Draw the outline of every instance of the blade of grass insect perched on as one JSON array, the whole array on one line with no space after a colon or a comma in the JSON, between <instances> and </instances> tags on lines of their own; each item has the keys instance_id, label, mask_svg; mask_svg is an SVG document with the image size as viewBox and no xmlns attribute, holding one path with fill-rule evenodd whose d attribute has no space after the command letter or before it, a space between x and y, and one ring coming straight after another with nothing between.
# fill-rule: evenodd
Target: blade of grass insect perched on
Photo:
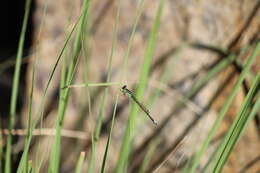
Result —
<instances>
[{"instance_id":1,"label":"blade of grass insect perched on","mask_svg":"<svg viewBox=\"0 0 260 173\"><path fill-rule=\"evenodd\" d=\"M154 124L157 125L157 123L154 119L150 114L149 110L141 103L139 102L132 92L128 89L127 90L127 86L125 84L121 89L121 90L124 94L128 94L133 101L142 109Z\"/></svg>"},{"instance_id":2,"label":"blade of grass insect perched on","mask_svg":"<svg viewBox=\"0 0 260 173\"><path fill-rule=\"evenodd\" d=\"M160 0L159 3L156 13L156 14L151 31L149 35L149 37L146 50L144 55L144 59L142 65L140 69L141 69L139 77L139 84L137 88L136 97L136 98L140 99L142 98L148 81L151 64L154 50L156 45L157 34L159 30L161 15L163 10L164 0ZM135 103L130 111L129 116L125 130L122 143L120 148L120 152L118 160L115 169L114 173L120 173L125 171L128 165L129 157L131 150L132 149L131 144L134 138L134 137L131 132L135 129L136 123L136 118L138 111L138 107Z\"/></svg>"}]
</instances>

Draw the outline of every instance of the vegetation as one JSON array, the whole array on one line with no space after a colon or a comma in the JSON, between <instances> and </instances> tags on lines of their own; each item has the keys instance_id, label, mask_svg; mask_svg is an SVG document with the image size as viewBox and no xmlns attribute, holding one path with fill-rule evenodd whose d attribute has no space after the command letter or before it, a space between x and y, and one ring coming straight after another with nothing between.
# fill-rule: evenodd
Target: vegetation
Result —
<instances>
[{"instance_id":1,"label":"vegetation","mask_svg":"<svg viewBox=\"0 0 260 173\"><path fill-rule=\"evenodd\" d=\"M135 16L125 53L118 69L114 69L115 63L114 59L118 45L118 34L121 11L121 0L116 1L116 13L113 25L113 31L110 52L106 61L105 78L99 82L92 82L91 73L94 68L91 62L91 30L93 26L92 17L90 10L91 2L84 0L81 9L80 15L68 33L58 56L49 74L37 111L34 106L35 85L37 76L37 58L32 59L31 83L27 107L27 125L24 129L26 133L24 138L20 138L23 142L23 149L19 156L14 154L14 138L15 124L20 72L22 61L24 41L30 8L31 0L26 0L25 12L16 59L11 98L7 138L1 137L0 156L2 161L1 170L6 173L17 172L21 173L34 172L41 172L58 173L69 162L69 172L114 172L118 173L127 172L161 172L163 167L170 161L182 146L189 134L201 119L213 108L218 97L222 95L221 91L228 86L232 88L221 105L213 125L207 124L209 130L205 131L206 135L190 156L174 166L173 170L186 173L203 172L211 172L218 173L222 171L236 145L250 122L256 121L260 106L260 71L255 72L252 67L259 62L260 50L260 39L249 42L237 51L232 51L232 45L227 46L226 51L220 48L197 44L185 41L174 50L167 58L155 59L155 53L166 0L160 0L156 8L155 16L152 23L140 67L136 82L127 86L133 89L134 98L142 102L149 110L141 107L145 112L140 109L140 104L130 100L131 95L124 96L120 90L123 86L130 83L129 57L132 50L136 33L145 4L144 0L140 0ZM187 50L199 48L203 51L208 50L218 54L217 60L198 72L204 74L199 76L181 96L175 104L164 103L170 110L166 116L154 115L152 116L158 124L154 125L146 116L140 116L148 112L152 113L160 98L171 93L175 88L171 80L174 76L171 70L176 67L177 61L182 58L181 54ZM35 141L40 140L36 134L37 130L42 130L41 136L46 128L42 128L47 99L47 95L52 83L57 81L54 77L59 72L59 94L55 117L55 124L52 130L54 137L49 139L52 143L50 153L41 150L41 143L36 146ZM190 107L196 108L195 115L189 121L190 123L170 145L164 145L165 129L169 126L172 119L176 118L178 113ZM208 152L213 140L221 126L241 88L245 89L245 97L232 124L214 148L215 152ZM228 79L236 73L238 78L233 86L229 79L220 86L202 109L196 106L196 98L212 80L219 80L219 76L232 68L233 70ZM72 130L73 142L64 141L64 137L70 134L63 131L68 128L65 123L73 94L75 90L81 90L82 94L77 99L76 105L79 111ZM136 140L142 128L151 127L149 134L137 144ZM85 67L82 73L84 83L76 84L76 79L81 66ZM156 77L154 84L152 84L152 74L159 65L160 71ZM42 152L49 154L47 162L44 156L35 158ZM125 113L125 108L129 108L129 113ZM114 132L122 134L114 137ZM202 161L206 155L207 163ZM116 81L113 75L117 71ZM116 149L118 155L113 154ZM80 138L84 139L84 145ZM72 153L74 159L70 159ZM192 135L201 135L192 133ZM15 164L14 160L18 160Z\"/></svg>"}]
</instances>

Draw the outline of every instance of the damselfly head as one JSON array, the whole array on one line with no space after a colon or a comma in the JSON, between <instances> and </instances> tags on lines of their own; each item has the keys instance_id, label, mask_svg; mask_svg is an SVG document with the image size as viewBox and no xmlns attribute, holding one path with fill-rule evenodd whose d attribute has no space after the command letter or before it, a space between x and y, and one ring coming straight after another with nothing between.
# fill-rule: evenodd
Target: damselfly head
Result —
<instances>
[{"instance_id":1,"label":"damselfly head","mask_svg":"<svg viewBox=\"0 0 260 173\"><path fill-rule=\"evenodd\" d=\"M122 91L123 95L127 95L126 94L125 90L127 86L125 85L121 88L121 93Z\"/></svg>"}]
</instances>

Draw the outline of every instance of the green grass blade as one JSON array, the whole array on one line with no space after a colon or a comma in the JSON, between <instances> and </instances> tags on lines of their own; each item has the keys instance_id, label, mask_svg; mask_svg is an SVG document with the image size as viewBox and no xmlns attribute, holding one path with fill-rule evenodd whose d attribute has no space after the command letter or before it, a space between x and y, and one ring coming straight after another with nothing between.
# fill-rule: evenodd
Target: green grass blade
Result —
<instances>
[{"instance_id":1,"label":"green grass blade","mask_svg":"<svg viewBox=\"0 0 260 173\"><path fill-rule=\"evenodd\" d=\"M32 122L32 106L33 98L35 78L35 66L33 67L32 80L32 84L30 94L28 109L29 109L28 120L28 127L27 131L26 140L24 148L24 151L27 151L26 147L29 142L30 144L30 139L32 136L33 127L31 126L33 125ZM20 161L17 171L18 173L23 172L23 170L28 166L25 164L30 162L26 162L26 161L28 157L28 152L24 152Z\"/></svg>"},{"instance_id":2,"label":"green grass blade","mask_svg":"<svg viewBox=\"0 0 260 173\"><path fill-rule=\"evenodd\" d=\"M22 28L20 36L17 54L16 58L16 62L14 75L13 82L11 99L10 112L9 117L9 121L8 128L10 132L13 129L13 128L15 120L16 109L17 103L18 91L20 75L21 66L23 53L24 43L26 31L29 15L31 3L31 0L26 0L25 8L25 12L23 21ZM11 152L12 138L12 134L10 133L8 135L6 148L5 163L5 173L10 173L11 171Z\"/></svg>"},{"instance_id":3,"label":"green grass blade","mask_svg":"<svg viewBox=\"0 0 260 173\"><path fill-rule=\"evenodd\" d=\"M135 18L133 27L128 43L127 50L124 56L123 61L123 65L121 71L120 82L122 82L126 75L127 71L128 58L132 45L134 36L140 17L141 16L144 5L144 0L141 0L140 3L139 8L138 6L137 14ZM113 112L112 122L110 130L110 132L111 134L113 129L115 117L117 104L118 104L119 94L119 92L116 97L116 100ZM107 142L107 151L109 146L110 141L110 137L109 140ZM105 167L105 165L103 165L103 170ZM119 165L119 163L116 164Z\"/></svg>"},{"instance_id":4,"label":"green grass blade","mask_svg":"<svg viewBox=\"0 0 260 173\"><path fill-rule=\"evenodd\" d=\"M107 82L103 83L91 83L75 84L66 86L63 88L61 89L71 88L75 88L90 87L105 87L109 86L120 85L120 83L118 82Z\"/></svg>"},{"instance_id":5,"label":"green grass blade","mask_svg":"<svg viewBox=\"0 0 260 173\"><path fill-rule=\"evenodd\" d=\"M77 163L77 164L76 168L75 173L81 173L81 172L83 165L85 156L85 152L81 152L79 159Z\"/></svg>"},{"instance_id":6,"label":"green grass blade","mask_svg":"<svg viewBox=\"0 0 260 173\"><path fill-rule=\"evenodd\" d=\"M248 94L247 95L245 100L241 108L239 113L224 139L220 146L220 147L216 155L217 156L216 160L213 165L214 169L213 170L214 173L220 173L222 169L227 160L235 145L241 136L246 127L246 126L251 119L256 115L257 111L259 111L260 107L260 97L258 97L256 102L254 105L253 102L254 96L256 96L258 91L259 94L260 78L260 72L258 72L258 74L254 81L254 82ZM250 111L250 107L252 107L253 106L251 113Z\"/></svg>"},{"instance_id":7,"label":"green grass blade","mask_svg":"<svg viewBox=\"0 0 260 173\"><path fill-rule=\"evenodd\" d=\"M136 11L137 15L136 14L135 18L132 31L127 45L127 49L125 55L124 53L123 64L121 74L120 81L122 82L126 76L127 74L128 56L129 58L130 50L131 50L134 37L137 27L138 23L142 13L144 5L144 0L140 0L139 4L141 5L138 6L137 13Z\"/></svg>"},{"instance_id":8,"label":"green grass blade","mask_svg":"<svg viewBox=\"0 0 260 173\"><path fill-rule=\"evenodd\" d=\"M109 149L111 138L114 126L115 117L116 113L116 109L118 104L119 93L116 98L115 104L113 110L111 125L108 138L107 141L105 150L102 163L101 172L102 173L106 172L105 171L106 161Z\"/></svg>"},{"instance_id":9,"label":"green grass blade","mask_svg":"<svg viewBox=\"0 0 260 173\"><path fill-rule=\"evenodd\" d=\"M94 131L92 135L91 133L91 153L89 161L89 165L87 171L89 173L90 173L94 172L95 163L96 157L95 158L96 154L95 156L96 150L96 146L94 133Z\"/></svg>"},{"instance_id":10,"label":"green grass blade","mask_svg":"<svg viewBox=\"0 0 260 173\"><path fill-rule=\"evenodd\" d=\"M164 1L165 0L161 0L157 11L156 18L154 22L152 30L150 34L147 49L145 55L143 66L141 71L139 81L139 85L137 89L136 96L137 99L141 100L142 96L143 96L144 92L148 79L149 72L151 64L153 52L154 51L157 35L160 24L160 19L163 7ZM138 105L134 104L133 103L129 117L128 122L122 144L119 158L117 164L116 171L114 172L119 173L124 172L130 150L130 145L132 140L132 136L131 133L134 129L136 116L138 112Z\"/></svg>"},{"instance_id":11,"label":"green grass blade","mask_svg":"<svg viewBox=\"0 0 260 173\"><path fill-rule=\"evenodd\" d=\"M210 80L229 65L236 59L235 55L231 55L229 56L225 59L223 60L213 68L209 71L207 73L204 77L198 80L192 88L187 95L187 98L191 98L196 93Z\"/></svg>"},{"instance_id":12,"label":"green grass blade","mask_svg":"<svg viewBox=\"0 0 260 173\"><path fill-rule=\"evenodd\" d=\"M217 118L215 122L209 132L207 137L204 141L202 145L197 153L194 158L191 168L189 169L189 173L194 173L197 167L202 156L205 152L210 142L221 122L224 116L228 110L241 85L246 76L249 72L250 68L253 63L260 48L260 43L259 43L252 56L249 57L245 65L243 70L240 75L238 80L235 85L230 95L227 99L223 105Z\"/></svg>"},{"instance_id":13,"label":"green grass blade","mask_svg":"<svg viewBox=\"0 0 260 173\"><path fill-rule=\"evenodd\" d=\"M207 162L203 168L201 169L201 173L207 173L210 168L210 166L214 159L215 154L216 154L218 149L220 146L219 144L214 151L210 156L208 160L207 161Z\"/></svg>"},{"instance_id":14,"label":"green grass blade","mask_svg":"<svg viewBox=\"0 0 260 173\"><path fill-rule=\"evenodd\" d=\"M33 171L32 164L32 160L29 160L28 162L28 166L27 173L31 173Z\"/></svg>"},{"instance_id":15,"label":"green grass blade","mask_svg":"<svg viewBox=\"0 0 260 173\"><path fill-rule=\"evenodd\" d=\"M169 63L167 63L166 67L162 68L164 69L158 81L161 83L165 84L169 82L169 81L172 77L172 70L175 66L176 59L179 59L183 50L186 45L187 44L185 44L177 48L176 52L172 57ZM151 107L156 101L160 96L162 92L160 89L156 88L154 89L153 90L151 96L148 101L148 107Z\"/></svg>"},{"instance_id":16,"label":"green grass blade","mask_svg":"<svg viewBox=\"0 0 260 173\"><path fill-rule=\"evenodd\" d=\"M63 46L61 51L54 65L54 67L53 67L48 79L47 84L44 91L41 103L40 104L39 112L37 114L37 119L34 123L33 127L35 127L37 124L40 116L38 115L41 114L44 106L46 95L49 88L51 82L53 78L55 72L62 57L67 47L68 43L72 36L72 35L74 32L80 20L83 16L84 15L81 15L78 20L74 25L72 29L66 39Z\"/></svg>"},{"instance_id":17,"label":"green grass blade","mask_svg":"<svg viewBox=\"0 0 260 173\"><path fill-rule=\"evenodd\" d=\"M160 139L157 139L153 141L148 148L148 150L145 156L138 172L139 173L145 173L146 169L147 169L148 165L152 158L155 152L157 144L158 146L159 140Z\"/></svg>"},{"instance_id":18,"label":"green grass blade","mask_svg":"<svg viewBox=\"0 0 260 173\"><path fill-rule=\"evenodd\" d=\"M52 71L51 71L46 87L44 91L43 98L40 105L39 113L37 113L37 118L33 124L31 129L30 130L30 134L24 148L24 151L20 160L17 172L21 173L23 169L26 162L27 155L29 151L29 147L31 142L32 136L32 132L35 127L36 126L38 121L37 119L39 119L39 115L43 107L47 91L50 85L52 79L59 63L61 59L66 47L67 47L68 42L70 39L78 23L76 23L72 29L70 33L66 39L63 47L57 59ZM81 15L80 18L82 17Z\"/></svg>"},{"instance_id":19,"label":"green grass blade","mask_svg":"<svg viewBox=\"0 0 260 173\"><path fill-rule=\"evenodd\" d=\"M118 33L118 25L119 21L120 13L121 0L119 0L118 6L117 13L114 26L113 40L111 50L111 54L109 59L108 72L107 82L109 82L111 79L112 60L112 59L117 42L117 37L116 37ZM107 159L108 152L110 144L110 142L112 134L114 124L114 120L117 106L118 100L118 96L116 97L116 101L115 103L112 117L112 121L111 126L109 131L109 135L107 141L105 150L102 163L101 169L101 173L104 173ZM106 88L104 95L105 99L107 96L107 90ZM101 125L102 121L100 121L99 128L100 126L99 132L100 134ZM105 107L104 106L103 109L103 113L105 109Z\"/></svg>"},{"instance_id":20,"label":"green grass blade","mask_svg":"<svg viewBox=\"0 0 260 173\"><path fill-rule=\"evenodd\" d=\"M124 56L123 61L123 65L121 69L120 82L119 84L121 84L123 80L126 75L127 71L128 58L132 45L134 36L137 26L139 20L142 13L143 8L144 4L144 0L141 0L140 3L139 7L137 11L137 14L135 18L133 28L131 33L130 38L128 42L127 50ZM113 109L112 120L108 138L104 155L103 160L101 171L104 172L105 170L106 158L107 156L110 143L111 137L113 130L115 118L117 105L118 105L119 93L118 93L116 97L115 104ZM119 5L119 9L120 7L122 5ZM121 3L121 0L120 1Z\"/></svg>"},{"instance_id":21,"label":"green grass blade","mask_svg":"<svg viewBox=\"0 0 260 173\"><path fill-rule=\"evenodd\" d=\"M30 143L30 139L32 134L33 128L33 121L32 123L33 118L32 118L33 100L34 88L36 75L37 75L36 71L37 63L38 63L37 59L38 55L37 50L38 50L38 46L36 46L35 49L35 53L32 57L33 62L32 71L31 88L29 99L29 103L28 108L29 111L28 116L28 124L27 122L28 127L24 149L26 149L27 142L28 143ZM39 31L36 37L37 41L39 39L41 35L44 22L46 17L48 4L49 1L45 1L43 13L43 17L41 20L39 27ZM18 166L18 168L17 172L21 172L23 167L24 167L27 165L23 165L25 163L27 163L27 162L26 162L21 162L22 158ZM26 152L24 158L26 158L25 160L27 160L28 155ZM36 166L38 161L38 160L36 160L35 163ZM28 162L28 163L31 163L32 162ZM41 119L42 121L42 116ZM23 163L23 164L21 164L20 163Z\"/></svg>"},{"instance_id":22,"label":"green grass blade","mask_svg":"<svg viewBox=\"0 0 260 173\"><path fill-rule=\"evenodd\" d=\"M61 139L61 129L63 125L63 122L65 114L68 101L69 94L69 90L67 87L66 89L60 91L60 97L58 109L58 116L56 122L56 132L54 145L50 161L49 172L51 173L55 173L59 172L60 155ZM76 39L75 39L72 57L73 58L69 68L68 75L67 73L66 85L70 85L74 77L74 75L76 67L78 61L78 57L81 47L81 35L82 31L84 28L83 24L85 24L85 20L87 15L88 7L88 0L83 1L83 8L81 13L83 17L79 19L79 25L77 29ZM63 85L61 88L64 87Z\"/></svg>"}]
</instances>

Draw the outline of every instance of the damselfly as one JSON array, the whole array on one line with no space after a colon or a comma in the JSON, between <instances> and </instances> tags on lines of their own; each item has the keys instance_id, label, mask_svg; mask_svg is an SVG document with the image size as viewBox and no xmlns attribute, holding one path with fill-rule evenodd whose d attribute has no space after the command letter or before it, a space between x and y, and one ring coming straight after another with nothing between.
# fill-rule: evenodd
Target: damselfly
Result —
<instances>
[{"instance_id":1,"label":"damselfly","mask_svg":"<svg viewBox=\"0 0 260 173\"><path fill-rule=\"evenodd\" d=\"M121 90L124 94L128 94L133 101L142 109L151 120L156 126L157 124L157 123L151 116L149 111L142 103L138 101L134 94L128 89L127 90L127 86L125 84L121 89Z\"/></svg>"}]
</instances>

